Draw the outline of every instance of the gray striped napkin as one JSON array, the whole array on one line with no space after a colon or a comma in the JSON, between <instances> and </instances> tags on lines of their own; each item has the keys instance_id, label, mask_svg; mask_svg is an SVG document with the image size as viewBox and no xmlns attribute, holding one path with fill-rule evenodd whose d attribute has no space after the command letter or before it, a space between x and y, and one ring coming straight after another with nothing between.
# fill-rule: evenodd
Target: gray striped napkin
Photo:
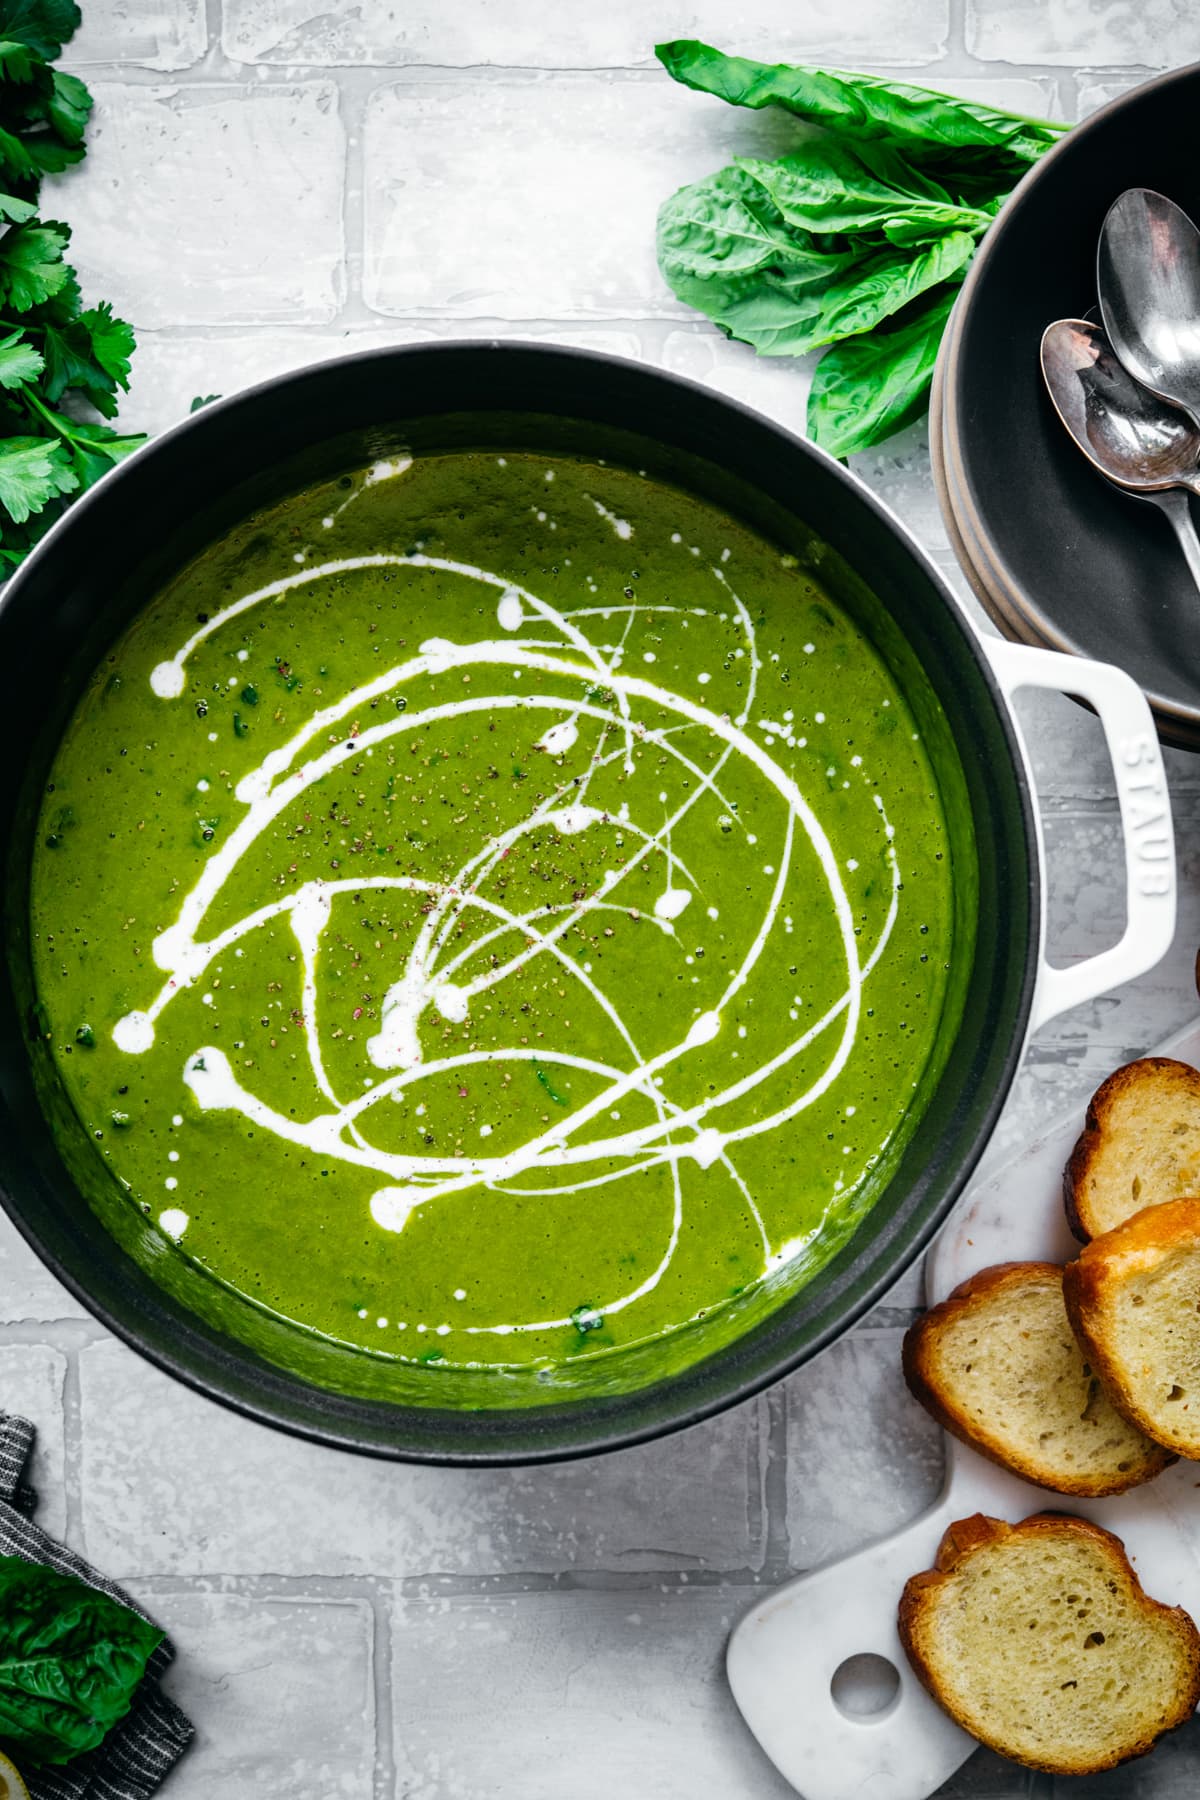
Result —
<instances>
[{"instance_id":1,"label":"gray striped napkin","mask_svg":"<svg viewBox=\"0 0 1200 1800\"><path fill-rule=\"evenodd\" d=\"M144 1800L155 1794L191 1740L195 1728L177 1706L161 1692L157 1681L174 1657L174 1646L166 1639L153 1653L131 1712L108 1735L101 1746L61 1768L23 1771L33 1800ZM15 1555L75 1576L135 1611L143 1611L129 1596L70 1551L46 1536L31 1520L37 1497L24 1478L36 1431L28 1421L0 1412L0 1554Z\"/></svg>"}]
</instances>

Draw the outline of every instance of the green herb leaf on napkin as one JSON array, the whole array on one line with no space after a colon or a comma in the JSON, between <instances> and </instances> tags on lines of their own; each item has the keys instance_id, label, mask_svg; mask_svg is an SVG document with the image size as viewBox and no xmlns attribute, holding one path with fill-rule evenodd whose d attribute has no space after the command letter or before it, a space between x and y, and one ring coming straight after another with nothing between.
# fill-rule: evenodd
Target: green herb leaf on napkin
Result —
<instances>
[{"instance_id":1,"label":"green herb leaf on napkin","mask_svg":"<svg viewBox=\"0 0 1200 1800\"><path fill-rule=\"evenodd\" d=\"M150 1656L163 1634L138 1614L73 1577L17 1557L0 1557L0 1743L19 1763L60 1765L95 1747L128 1712ZM6 459L0 452L0 478Z\"/></svg>"}]
</instances>

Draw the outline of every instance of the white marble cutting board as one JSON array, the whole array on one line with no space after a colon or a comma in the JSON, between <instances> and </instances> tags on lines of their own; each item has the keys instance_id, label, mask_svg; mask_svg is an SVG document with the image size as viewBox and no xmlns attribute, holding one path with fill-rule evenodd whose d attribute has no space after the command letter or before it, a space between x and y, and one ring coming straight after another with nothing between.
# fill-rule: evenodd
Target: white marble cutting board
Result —
<instances>
[{"instance_id":1,"label":"white marble cutting board","mask_svg":"<svg viewBox=\"0 0 1200 1800\"><path fill-rule=\"evenodd\" d=\"M1200 1620L1200 1463L1178 1462L1156 1480L1125 1495L1096 1500L1066 1499L1011 1476L948 1436L946 1486L934 1507L899 1533L785 1585L754 1606L730 1637L727 1666L734 1697L765 1751L806 1800L926 1800L973 1751L975 1742L939 1709L911 1673L895 1628L897 1603L907 1576L930 1566L948 1522L980 1511L1014 1521L1040 1510L1074 1511L1119 1534L1146 1589L1155 1598L1182 1605ZM1066 1225L1061 1190L1063 1168L1083 1122L1087 1092L1076 1107L995 1176L967 1194L930 1250L925 1273L928 1301L935 1304L970 1275L997 1262L1031 1259L1065 1261L1078 1249ZM862 1654L882 1658L896 1670L900 1688L881 1710L867 1714L845 1711L831 1691L832 1678L846 1660ZM1200 1064L1199 1022L1154 1052Z\"/></svg>"}]
</instances>

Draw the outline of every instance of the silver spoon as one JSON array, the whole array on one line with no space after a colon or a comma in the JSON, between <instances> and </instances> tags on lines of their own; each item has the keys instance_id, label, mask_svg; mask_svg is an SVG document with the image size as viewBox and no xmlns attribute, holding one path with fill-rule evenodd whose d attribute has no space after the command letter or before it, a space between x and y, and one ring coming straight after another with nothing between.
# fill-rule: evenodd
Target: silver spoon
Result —
<instances>
[{"instance_id":1,"label":"silver spoon","mask_svg":"<svg viewBox=\"0 0 1200 1800\"><path fill-rule=\"evenodd\" d=\"M1097 258L1097 276L1101 316L1110 341L1127 370L1153 394L1182 408L1200 425L1200 232L1187 214L1172 201L1151 189L1131 188L1111 205L1100 234Z\"/></svg>"},{"instance_id":2,"label":"silver spoon","mask_svg":"<svg viewBox=\"0 0 1200 1800\"><path fill-rule=\"evenodd\" d=\"M1200 539L1193 524L1185 490L1200 495L1200 432L1190 419L1153 396L1128 373L1099 326L1080 320L1060 320L1047 327L1041 343L1041 366L1048 391L1061 420L1085 456L1108 481L1129 494L1159 507L1167 515L1198 589L1200 585Z\"/></svg>"}]
</instances>

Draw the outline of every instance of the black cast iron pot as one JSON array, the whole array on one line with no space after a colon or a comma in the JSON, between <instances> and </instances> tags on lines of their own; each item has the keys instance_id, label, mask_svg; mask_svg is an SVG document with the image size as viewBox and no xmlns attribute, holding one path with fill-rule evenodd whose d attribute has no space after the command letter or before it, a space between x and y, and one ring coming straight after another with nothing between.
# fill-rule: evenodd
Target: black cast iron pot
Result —
<instances>
[{"instance_id":1,"label":"black cast iron pot","mask_svg":"<svg viewBox=\"0 0 1200 1800\"><path fill-rule=\"evenodd\" d=\"M0 1198L43 1261L107 1326L163 1369L248 1415L330 1444L401 1458L476 1463L551 1460L633 1443L690 1423L752 1394L818 1352L858 1319L911 1263L958 1196L991 1132L1033 1024L1152 965L1170 941L1174 917L1173 855L1159 753L1146 703L1128 678L1104 666L1004 644L986 653L935 569L888 511L833 460L739 406L635 364L570 351L509 344L459 344L371 353L313 367L209 406L146 448L72 507L7 588L0 606L0 839L5 857L6 955L0 989ZM148 1257L135 1208L96 1178L96 1154L53 1078L30 977L26 894L34 815L57 739L98 658L167 576L235 518L309 481L368 461L402 441L415 452L486 444L603 454L679 482L807 556L818 540L821 583L865 625L899 678L919 663L950 728L928 721L950 807L963 943L975 942L955 969L956 1019L946 1025L924 1111L881 1196L845 1245L798 1290L786 1277L727 1306L681 1372L663 1376L655 1347L624 1353L619 1380L580 1378L523 1403L500 1376L451 1390L440 1375L324 1343L296 1349L304 1335L230 1295L166 1245ZM1120 945L1089 963L1054 971L1041 954L1044 904L1039 833L1026 764L1006 695L1025 683L1079 693L1100 712L1113 752L1127 836L1129 926Z\"/></svg>"}]
</instances>

